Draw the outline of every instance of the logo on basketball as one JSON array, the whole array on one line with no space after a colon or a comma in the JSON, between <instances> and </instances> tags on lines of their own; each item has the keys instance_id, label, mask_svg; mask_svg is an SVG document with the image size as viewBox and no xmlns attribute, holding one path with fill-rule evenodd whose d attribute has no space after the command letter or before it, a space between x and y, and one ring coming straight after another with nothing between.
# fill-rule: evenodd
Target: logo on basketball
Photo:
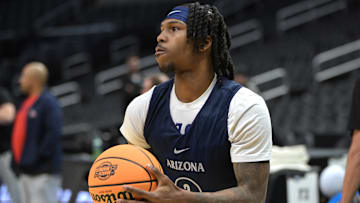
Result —
<instances>
[{"instance_id":1,"label":"logo on basketball","mask_svg":"<svg viewBox=\"0 0 360 203\"><path fill-rule=\"evenodd\" d=\"M95 173L94 178L99 178L101 180L106 180L111 177L111 176L115 174L115 170L117 169L117 165L112 165L111 162L107 162L109 161L99 164L101 165L97 167Z\"/></svg>"},{"instance_id":2,"label":"logo on basketball","mask_svg":"<svg viewBox=\"0 0 360 203\"><path fill-rule=\"evenodd\" d=\"M114 203L119 199L131 200L135 200L135 199L131 193L125 191L121 191L117 193L117 196L115 193L103 194L98 194L90 193L91 196L94 201L95 202L99 202Z\"/></svg>"}]
</instances>

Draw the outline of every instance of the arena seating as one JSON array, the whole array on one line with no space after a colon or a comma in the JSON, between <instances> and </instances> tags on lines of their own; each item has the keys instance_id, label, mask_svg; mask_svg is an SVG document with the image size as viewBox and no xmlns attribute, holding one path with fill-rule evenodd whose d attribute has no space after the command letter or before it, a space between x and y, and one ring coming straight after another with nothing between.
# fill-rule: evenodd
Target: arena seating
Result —
<instances>
[{"instance_id":1,"label":"arena seating","mask_svg":"<svg viewBox=\"0 0 360 203\"><path fill-rule=\"evenodd\" d=\"M358 5L352 1L318 0L311 3L304 1L295 0L272 2L271 7L267 1L249 1L239 6L239 12L234 12L227 2L214 2L225 12L233 38L233 48L231 52L236 68L247 74L250 78L278 68L285 70L289 89L285 95L267 101L272 115L275 134L294 135L298 136L310 134L346 134L346 118L348 114L350 94L348 90L358 70L321 82L315 78L314 62L320 54L351 42L360 38L360 27L349 24L360 17ZM33 34L39 36L33 40L28 40L19 52L2 63L3 68L11 69L9 75L16 74L27 61L36 59L47 63L52 74L50 86L66 86L70 81L77 85L80 96L79 103L64 107L65 119L68 124L87 122L104 129L120 125L122 119L123 97L121 86L121 75L126 73L123 63L125 54L139 49L142 57L151 59L156 34L158 33L157 23L161 20L162 15L170 5L161 0L156 3L117 3L112 1L79 3L74 7L65 6L70 2L37 0L34 4L43 6L34 6L25 2L21 5L20 9L30 8L34 7L33 11L14 16L15 10L20 8L15 5L17 1L1 2L0 9L10 14L2 18L1 29L12 30L22 29L35 30ZM114 23L121 29L105 34L90 34L71 36L42 37L40 30L47 26L54 27L73 25L85 25L91 23ZM324 5L332 4L342 4L338 9L327 10L312 18L306 18L306 13L300 17L308 19L287 28L279 28L280 24L289 19L284 13L289 13L295 4L295 12L303 4L308 5L304 13L320 12ZM356 50L347 56L324 63L327 68L333 63L340 63L359 57ZM82 18L61 17L63 12L69 12L78 7ZM144 69L151 68L147 71L157 70L153 60ZM154 15L153 19L145 21L146 15ZM139 28L148 30L148 32L139 34ZM105 119L98 119L91 117L97 112L98 117ZM0 41L0 43L11 43L6 40ZM51 9L55 14L49 17ZM146 14L145 10L155 12ZM157 9L148 9L156 5ZM120 75L112 74L116 70ZM50 25L46 19L51 19Z\"/></svg>"},{"instance_id":2,"label":"arena seating","mask_svg":"<svg viewBox=\"0 0 360 203\"><path fill-rule=\"evenodd\" d=\"M156 36L159 32L159 24L168 10L179 3L190 2L178 0L171 1L159 0L155 1L73 0L32 0L0 1L0 83L11 88L17 97L18 92L17 82L19 73L25 63L34 60L40 60L47 64L51 73L50 90L58 97L65 116L64 143L67 143L64 151L68 153L91 153L91 138L96 134L103 137L107 146L120 142L110 137L119 137L118 129L122 122L124 110L124 95L122 80L128 72L124 63L128 54L138 53L141 59L141 71L145 74L158 70L153 55ZM351 91L356 77L360 77L360 26L356 26L360 19L360 4L355 0L280 0L276 1L256 0L243 0L234 2L230 0L199 1L201 2L214 3L224 15L233 39L233 46L231 52L237 71L244 73L258 85L268 105L271 114L276 144L281 145L305 144L309 147L320 147L337 148L346 147L346 142L341 142L347 135L347 122L350 111ZM85 180L77 185L65 183L70 188L86 190L85 178L79 177Z\"/></svg>"}]
</instances>

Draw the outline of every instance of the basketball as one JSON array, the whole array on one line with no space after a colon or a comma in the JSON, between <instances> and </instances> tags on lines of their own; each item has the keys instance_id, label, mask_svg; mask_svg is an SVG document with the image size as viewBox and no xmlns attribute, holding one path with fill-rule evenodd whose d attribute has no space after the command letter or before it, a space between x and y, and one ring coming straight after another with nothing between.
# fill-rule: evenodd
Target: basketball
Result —
<instances>
[{"instance_id":1,"label":"basketball","mask_svg":"<svg viewBox=\"0 0 360 203\"><path fill-rule=\"evenodd\" d=\"M161 166L157 159L151 153L144 149L133 145L127 144L125 145L119 145L109 148L98 156L92 165L89 173L88 180L89 191L94 203L100 202L113 203L118 199L139 199L134 195L122 189L124 185L135 187L147 191L154 191L157 187L157 180L146 167L147 163L157 168L162 172Z\"/></svg>"}]
</instances>

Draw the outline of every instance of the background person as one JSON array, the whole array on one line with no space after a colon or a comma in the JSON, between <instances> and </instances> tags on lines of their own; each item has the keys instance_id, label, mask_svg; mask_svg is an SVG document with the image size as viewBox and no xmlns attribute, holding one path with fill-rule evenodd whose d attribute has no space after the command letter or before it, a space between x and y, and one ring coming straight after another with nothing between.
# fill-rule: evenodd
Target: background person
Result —
<instances>
[{"instance_id":1,"label":"background person","mask_svg":"<svg viewBox=\"0 0 360 203\"><path fill-rule=\"evenodd\" d=\"M61 131L63 123L61 110L57 102L55 97L50 94L46 89L46 85L48 77L48 71L44 64L37 62L33 62L26 65L21 73L20 82L21 91L28 96L22 103L15 120L12 137L12 147L14 159L14 166L20 174L19 179L21 187L21 193L25 203L47 203L56 202L58 189L60 188L61 181L60 176L62 155L61 146Z\"/></svg>"},{"instance_id":2,"label":"background person","mask_svg":"<svg viewBox=\"0 0 360 203\"><path fill-rule=\"evenodd\" d=\"M125 93L125 101L124 99L125 107L124 111L125 113L126 108L131 101L137 96L140 94L143 78L142 74L140 72L140 60L138 56L136 55L130 55L126 60L126 66L128 70L128 72L126 76L123 80Z\"/></svg>"},{"instance_id":3,"label":"background person","mask_svg":"<svg viewBox=\"0 0 360 203\"><path fill-rule=\"evenodd\" d=\"M4 88L0 86L0 181L4 183L7 186L13 203L24 203L20 199L20 191L18 181L16 176L11 168L11 134L12 124L16 113L15 106L12 102L9 92Z\"/></svg>"},{"instance_id":4,"label":"background person","mask_svg":"<svg viewBox=\"0 0 360 203\"><path fill-rule=\"evenodd\" d=\"M148 91L154 86L158 85L169 80L169 78L166 74L162 73L159 73L152 75L145 78L143 82L142 87L141 94L142 94Z\"/></svg>"}]
</instances>

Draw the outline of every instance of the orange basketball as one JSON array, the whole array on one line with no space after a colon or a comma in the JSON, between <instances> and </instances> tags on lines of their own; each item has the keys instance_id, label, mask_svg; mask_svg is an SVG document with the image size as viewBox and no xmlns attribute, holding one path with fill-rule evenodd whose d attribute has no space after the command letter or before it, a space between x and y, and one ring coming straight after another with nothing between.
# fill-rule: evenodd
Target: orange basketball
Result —
<instances>
[{"instance_id":1,"label":"orange basketball","mask_svg":"<svg viewBox=\"0 0 360 203\"><path fill-rule=\"evenodd\" d=\"M162 172L161 166L157 159L151 153L144 149L133 145L128 144L124 145L120 145L109 148L97 157L92 166L89 173L88 180L89 191L94 203L102 202L111 203L115 203L117 199L140 199L132 194L124 191L123 186L126 185L132 186L147 191L152 191L156 189L157 185L157 179L147 170L146 165L149 164L157 168Z\"/></svg>"}]
</instances>

